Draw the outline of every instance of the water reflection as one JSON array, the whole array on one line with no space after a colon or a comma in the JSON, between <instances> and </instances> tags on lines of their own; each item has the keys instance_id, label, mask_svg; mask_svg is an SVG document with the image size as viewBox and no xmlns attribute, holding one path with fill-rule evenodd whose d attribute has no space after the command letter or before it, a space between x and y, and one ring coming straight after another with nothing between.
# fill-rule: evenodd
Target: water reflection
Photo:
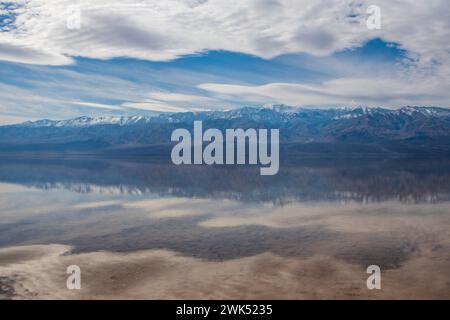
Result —
<instances>
[{"instance_id":1,"label":"water reflection","mask_svg":"<svg viewBox=\"0 0 450 320\"><path fill-rule=\"evenodd\" d=\"M18 184L47 190L54 189L63 189L83 193L127 194L131 195L154 194L161 196L196 197L220 199L224 198L242 201L269 201L282 204L288 201L321 200L336 201L377 202L391 200L406 202L435 202L449 199L450 189L450 160L441 159L307 159L284 165L276 176L259 176L257 167L245 166L175 166L170 163L152 162L151 158L147 161L141 158L133 159L112 160L91 158L60 158L14 159L2 158L0 162L0 182Z\"/></svg>"},{"instance_id":2,"label":"water reflection","mask_svg":"<svg viewBox=\"0 0 450 320\"><path fill-rule=\"evenodd\" d=\"M111 160L90 158L44 159L4 159L0 160L0 248L0 294L28 296L26 292L18 293L17 283L23 285L37 277L34 270L43 268L55 278L39 279L63 297L68 297L64 291L56 290L54 282L64 276L59 267L65 263L77 261L87 266L92 283L85 297L133 297L140 292L146 297L208 298L333 297L378 297L364 289L365 267L374 263L386 270L391 290L383 293L382 297L450 297L450 228L450 166L447 160L368 159L338 160L312 159L283 166L277 176L260 176L257 167L178 167L170 164L134 159ZM138 288L130 284L126 271L135 267L144 279L161 282L160 291L152 291L144 285ZM107 285L109 278L95 280L96 268L108 268L123 288L131 286L132 291L114 289ZM256 273L265 280L265 285L256 285L242 295L238 289L245 283L250 284ZM415 277L424 267L414 295L408 288L407 275ZM221 291L211 294L212 282L227 281ZM328 272L333 289L318 288ZM209 278L211 283L196 284L186 279L188 275L199 282ZM305 286L291 285L291 281L301 281ZM432 288L425 286L430 280L434 283ZM18 279L17 273L29 275ZM39 258L32 253L43 251ZM186 265L195 270L187 272ZM47 296L39 289L39 296ZM176 275L182 269L185 275Z\"/></svg>"}]
</instances>

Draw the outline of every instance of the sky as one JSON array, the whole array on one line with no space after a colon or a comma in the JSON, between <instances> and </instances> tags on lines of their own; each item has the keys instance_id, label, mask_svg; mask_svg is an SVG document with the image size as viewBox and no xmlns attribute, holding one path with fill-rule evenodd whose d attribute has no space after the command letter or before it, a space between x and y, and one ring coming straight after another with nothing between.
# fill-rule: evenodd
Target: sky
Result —
<instances>
[{"instance_id":1,"label":"sky","mask_svg":"<svg viewBox=\"0 0 450 320\"><path fill-rule=\"evenodd\" d=\"M161 111L172 112L207 110L224 110L246 106L269 106L273 104L320 108L350 106L398 108L409 105L450 107L450 7L447 0L418 1L414 0L239 0L120 0L19 0L15 1L0 1L0 125L38 119L65 119L79 116L148 115ZM380 8L380 29L368 28L366 22L372 15L366 11L372 4Z\"/></svg>"}]
</instances>

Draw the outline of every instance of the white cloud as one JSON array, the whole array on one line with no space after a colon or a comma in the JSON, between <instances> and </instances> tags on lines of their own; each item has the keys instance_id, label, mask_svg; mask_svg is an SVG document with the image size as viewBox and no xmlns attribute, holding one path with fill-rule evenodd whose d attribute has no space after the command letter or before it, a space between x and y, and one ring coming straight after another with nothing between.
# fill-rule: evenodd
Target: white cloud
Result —
<instances>
[{"instance_id":1,"label":"white cloud","mask_svg":"<svg viewBox=\"0 0 450 320\"><path fill-rule=\"evenodd\" d=\"M13 62L32 64L45 65L65 65L75 63L71 58L55 52L49 52L44 50L40 48L33 47L26 44L21 45L20 42L14 41L9 42L4 39L2 39L0 34L0 60L5 60Z\"/></svg>"},{"instance_id":2,"label":"white cloud","mask_svg":"<svg viewBox=\"0 0 450 320\"><path fill-rule=\"evenodd\" d=\"M378 0L376 4L382 8L382 29L378 31L368 30L365 25L365 10L373 2L364 0L357 1L327 0L252 0L232 2L225 0L196 1L172 0L159 1L151 0L99 0L94 2L86 0L29 0L16 10L15 29L0 35L0 43L14 45L17 51L33 48L34 52L21 53L26 56L36 55L35 63L42 63L42 55L48 55L47 63L62 64L71 62L62 56L80 56L105 59L113 57L124 56L153 60L166 60L175 58L181 55L209 50L226 50L246 53L268 58L291 52L304 52L316 55L328 55L336 51L357 46L369 39L379 36L399 44L417 55L424 61L448 60L450 22L448 18L449 10L447 0L437 0L425 2L409 0L399 1ZM71 8L79 8L81 12L81 29L67 29L67 20L72 21L74 12ZM8 59L13 57L3 53L2 59ZM25 62L31 62L31 57L24 57Z\"/></svg>"},{"instance_id":3,"label":"white cloud","mask_svg":"<svg viewBox=\"0 0 450 320\"><path fill-rule=\"evenodd\" d=\"M18 46L41 48L44 53L49 50L55 53L55 63L65 63L56 58L60 55L77 56L106 59L112 57L125 56L153 60L166 60L173 59L181 55L217 49L242 52L268 58L288 52L306 52L323 55L358 44L366 37L358 35L365 32L364 28L357 27L349 22L347 16L358 8L345 1L325 1L319 4L315 1L305 0L284 0L280 1L256 0L232 2L225 0L214 0L199 2L177 0L151 1L134 0L118 1L99 0L95 2L84 0L73 1L63 0L31 0L18 10L15 25L17 29L10 31ZM81 10L80 29L67 29L67 22L78 18L72 9L77 7ZM337 36L336 31L345 31Z\"/></svg>"},{"instance_id":4,"label":"white cloud","mask_svg":"<svg viewBox=\"0 0 450 320\"><path fill-rule=\"evenodd\" d=\"M70 101L69 103L76 105L90 107L98 108L102 109L117 110L122 110L121 106L103 104L91 102L79 101Z\"/></svg>"},{"instance_id":5,"label":"white cloud","mask_svg":"<svg viewBox=\"0 0 450 320\"><path fill-rule=\"evenodd\" d=\"M125 108L136 109L151 111L162 112L184 112L189 111L188 109L184 108L178 107L158 101L146 100L142 101L136 102L127 102L121 105Z\"/></svg>"},{"instance_id":6,"label":"white cloud","mask_svg":"<svg viewBox=\"0 0 450 320\"><path fill-rule=\"evenodd\" d=\"M170 92L152 92L148 95L153 99L165 101L180 102L202 103L211 103L217 100L208 97L195 95L178 93Z\"/></svg>"},{"instance_id":7,"label":"white cloud","mask_svg":"<svg viewBox=\"0 0 450 320\"><path fill-rule=\"evenodd\" d=\"M371 106L401 107L407 105L428 105L443 106L448 105L448 82L443 82L438 78L431 79L418 77L414 77L400 79L388 77L384 78L340 78L319 84L271 83L259 86L210 83L200 84L199 88L219 95L224 98L231 99L240 99L245 102L258 104L271 103L282 103L295 106L344 106L352 104Z\"/></svg>"},{"instance_id":8,"label":"white cloud","mask_svg":"<svg viewBox=\"0 0 450 320\"><path fill-rule=\"evenodd\" d=\"M268 59L287 53L302 52L318 56L328 56L340 50L358 47L366 41L378 37L399 44L400 48L407 50L409 60L402 71L393 70L383 76L345 77L314 85L295 83L271 83L261 86L227 85L215 83L205 83L199 87L211 93L208 98L188 94L153 92L148 96L135 92L127 94L123 99L127 101L120 108L153 110L178 111L212 105L224 105L224 101L279 102L298 105L321 104L347 104L352 100L369 105L435 104L448 106L450 87L450 8L447 0L416 1L362 0L244 0L240 1L218 0L98 0L94 2L87 0L19 0L17 9L10 10L14 18L6 31L0 32L0 60L45 65L64 65L73 63L73 57L86 57L100 59L127 57L149 60L171 60L183 55L213 50L225 50L254 55ZM382 30L368 30L365 24L366 8L374 3L381 8ZM80 29L68 28L67 22L77 18L73 8L81 9ZM101 93L97 93L98 97L109 98L117 94L103 86Z\"/></svg>"}]
</instances>

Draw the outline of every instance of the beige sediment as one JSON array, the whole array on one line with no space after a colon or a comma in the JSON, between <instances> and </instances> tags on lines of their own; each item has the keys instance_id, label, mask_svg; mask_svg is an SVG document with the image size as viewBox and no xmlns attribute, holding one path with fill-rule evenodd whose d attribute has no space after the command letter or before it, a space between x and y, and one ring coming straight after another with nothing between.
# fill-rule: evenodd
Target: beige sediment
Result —
<instances>
[{"instance_id":1,"label":"beige sediment","mask_svg":"<svg viewBox=\"0 0 450 320\"><path fill-rule=\"evenodd\" d=\"M322 299L326 298L335 299L450 299L450 262L448 254L443 254L445 248L425 251L405 261L403 265L396 269L382 271L382 290L368 290L366 286L367 273L364 266L348 263L332 257L319 255L306 258L287 258L268 253L226 261L210 261L182 256L170 251L162 250L148 250L126 253L96 252L76 254L70 254L71 247L62 245L36 245L0 249L0 277L11 280L14 288L13 299ZM81 290L68 290L66 286L66 270L69 265L78 265L81 269Z\"/></svg>"}]
</instances>

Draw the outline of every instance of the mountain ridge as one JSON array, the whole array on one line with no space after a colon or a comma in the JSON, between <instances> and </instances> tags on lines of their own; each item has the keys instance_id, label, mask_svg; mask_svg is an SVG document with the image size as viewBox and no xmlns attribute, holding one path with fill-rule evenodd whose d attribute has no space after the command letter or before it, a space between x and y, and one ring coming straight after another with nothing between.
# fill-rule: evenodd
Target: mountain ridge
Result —
<instances>
[{"instance_id":1,"label":"mountain ridge","mask_svg":"<svg viewBox=\"0 0 450 320\"><path fill-rule=\"evenodd\" d=\"M279 113L286 114L315 113L313 112L334 112L339 115L335 119L355 118L362 115L387 114L405 114L410 115L417 113L426 116L450 116L450 109L440 107L406 106L399 109L390 109L378 107L374 108L364 107L346 107L322 109L316 108L297 108L285 105L272 105L274 106L264 108L252 107L244 107L237 109L222 111L202 111L190 112L168 113L163 112L150 116L108 116L94 117L84 116L63 120L57 120L43 119L35 121L27 121L22 123L7 125L6 126L46 127L51 126L59 127L64 126L84 126L110 124L127 125L142 122L149 123L151 119L164 115L168 119L178 114L190 114L199 115L203 114L215 118L219 115L229 115L232 117L237 117L248 111L269 110Z\"/></svg>"},{"instance_id":2,"label":"mountain ridge","mask_svg":"<svg viewBox=\"0 0 450 320\"><path fill-rule=\"evenodd\" d=\"M155 114L154 116L81 117L65 120L41 120L12 125L0 126L0 151L23 150L95 150L111 148L115 149L127 146L171 145L170 138L172 131L178 128L185 128L192 131L193 121L203 121L203 128L217 128L221 130L237 128L275 128L280 129L280 144L298 144L309 150L314 143L315 149L334 150L339 146L344 150L382 150L396 152L400 149L407 152L413 151L440 152L450 153L450 108L408 106L397 109L354 107L321 109L295 108L283 105L274 105L266 108L247 107L224 111L211 111Z\"/></svg>"}]
</instances>

